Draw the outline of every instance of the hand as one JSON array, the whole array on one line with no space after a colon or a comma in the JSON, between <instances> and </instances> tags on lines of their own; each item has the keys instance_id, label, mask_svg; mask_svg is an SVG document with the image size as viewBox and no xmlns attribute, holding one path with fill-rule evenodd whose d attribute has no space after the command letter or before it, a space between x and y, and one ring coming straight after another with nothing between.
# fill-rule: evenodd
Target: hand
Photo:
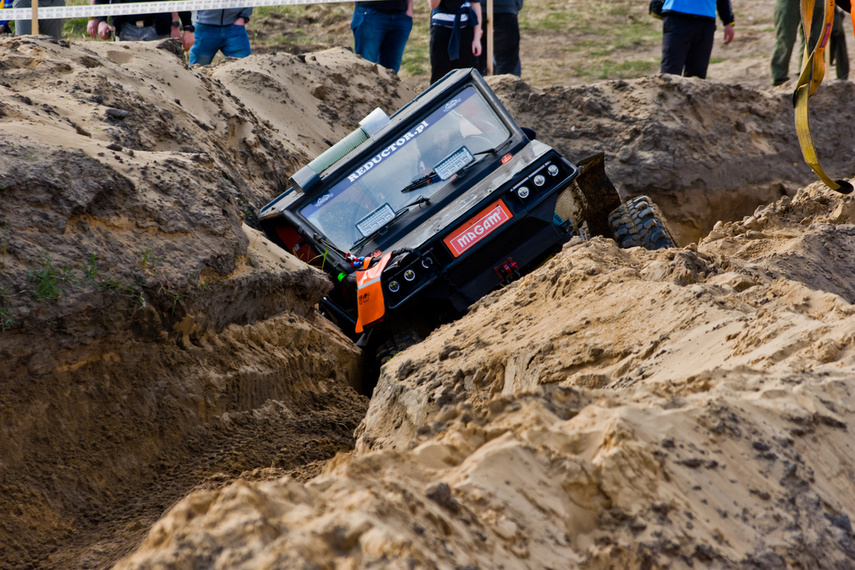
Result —
<instances>
[{"instance_id":1,"label":"hand","mask_svg":"<svg viewBox=\"0 0 855 570\"><path fill-rule=\"evenodd\" d=\"M242 18L238 18L234 23L235 25L244 26L245 26L246 21Z\"/></svg>"},{"instance_id":2,"label":"hand","mask_svg":"<svg viewBox=\"0 0 855 570\"><path fill-rule=\"evenodd\" d=\"M188 31L184 31L181 38L183 46L185 52L189 52L193 45L195 40L194 32Z\"/></svg>"},{"instance_id":3,"label":"hand","mask_svg":"<svg viewBox=\"0 0 855 570\"><path fill-rule=\"evenodd\" d=\"M472 41L472 52L475 57L479 57L481 55L482 49L481 43L480 34L476 34L476 38Z\"/></svg>"},{"instance_id":4,"label":"hand","mask_svg":"<svg viewBox=\"0 0 855 570\"><path fill-rule=\"evenodd\" d=\"M182 36L182 32L180 28L174 26L170 26L170 37L173 38L179 38L179 40Z\"/></svg>"},{"instance_id":5,"label":"hand","mask_svg":"<svg viewBox=\"0 0 855 570\"><path fill-rule=\"evenodd\" d=\"M107 22L102 22L97 19L99 18L93 18L86 23L86 33L90 35L88 36L93 39L98 39L98 30L101 25Z\"/></svg>"},{"instance_id":6,"label":"hand","mask_svg":"<svg viewBox=\"0 0 855 570\"><path fill-rule=\"evenodd\" d=\"M105 22L101 21L98 26L98 36L102 39L110 39L115 33L115 28Z\"/></svg>"},{"instance_id":7,"label":"hand","mask_svg":"<svg viewBox=\"0 0 855 570\"><path fill-rule=\"evenodd\" d=\"M734 36L734 29L733 24L727 24L724 29L724 44L727 45L733 40Z\"/></svg>"}]
</instances>

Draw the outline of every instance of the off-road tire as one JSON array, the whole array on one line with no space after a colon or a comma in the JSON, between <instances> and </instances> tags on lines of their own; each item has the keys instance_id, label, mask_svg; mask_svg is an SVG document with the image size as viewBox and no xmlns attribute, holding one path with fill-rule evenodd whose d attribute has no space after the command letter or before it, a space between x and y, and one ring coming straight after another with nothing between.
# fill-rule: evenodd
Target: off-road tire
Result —
<instances>
[{"instance_id":1,"label":"off-road tire","mask_svg":"<svg viewBox=\"0 0 855 570\"><path fill-rule=\"evenodd\" d=\"M381 366L393 358L398 353L422 341L422 339L413 331L405 331L392 334L378 345L375 355L378 366Z\"/></svg>"},{"instance_id":2,"label":"off-road tire","mask_svg":"<svg viewBox=\"0 0 855 570\"><path fill-rule=\"evenodd\" d=\"M676 242L664 222L659 209L648 196L639 196L630 200L618 207L609 214L609 223L614 239L621 248L640 247L650 250L678 247Z\"/></svg>"}]
</instances>

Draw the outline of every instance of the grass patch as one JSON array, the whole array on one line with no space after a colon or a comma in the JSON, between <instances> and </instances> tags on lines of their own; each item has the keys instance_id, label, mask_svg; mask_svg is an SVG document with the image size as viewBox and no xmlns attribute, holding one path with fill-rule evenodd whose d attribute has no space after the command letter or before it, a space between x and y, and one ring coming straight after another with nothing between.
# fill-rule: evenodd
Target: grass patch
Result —
<instances>
[{"instance_id":1,"label":"grass patch","mask_svg":"<svg viewBox=\"0 0 855 570\"><path fill-rule=\"evenodd\" d=\"M48 258L38 270L30 270L28 280L35 302L52 302L59 298L60 294L59 282L67 277L67 272L53 266L51 260Z\"/></svg>"},{"instance_id":2,"label":"grass patch","mask_svg":"<svg viewBox=\"0 0 855 570\"><path fill-rule=\"evenodd\" d=\"M580 0L529 0L519 15L523 78L530 83L566 84L593 79L626 79L658 72L656 60L661 49L661 21L649 16L647 3L634 0L614 0L593 3ZM335 47L353 48L353 39L350 25L353 13L353 3L255 7L248 29L253 51L257 53L280 51L299 54ZM430 73L429 50L429 6L422 0L414 2L414 25L404 52L400 75L409 84L418 88L427 87ZM73 40L89 39L85 32L87 18L65 20L64 36ZM86 5L90 0L67 0L68 5Z\"/></svg>"},{"instance_id":3,"label":"grass patch","mask_svg":"<svg viewBox=\"0 0 855 570\"><path fill-rule=\"evenodd\" d=\"M0 332L4 332L8 329L17 323L11 315L9 307L9 303L10 293L5 289L0 286Z\"/></svg>"},{"instance_id":4,"label":"grass patch","mask_svg":"<svg viewBox=\"0 0 855 570\"><path fill-rule=\"evenodd\" d=\"M86 29L88 18L69 18L64 20L63 25L63 38L79 40L80 39L89 39ZM86 0L66 0L66 6L82 6L89 5L90 2Z\"/></svg>"}]
</instances>

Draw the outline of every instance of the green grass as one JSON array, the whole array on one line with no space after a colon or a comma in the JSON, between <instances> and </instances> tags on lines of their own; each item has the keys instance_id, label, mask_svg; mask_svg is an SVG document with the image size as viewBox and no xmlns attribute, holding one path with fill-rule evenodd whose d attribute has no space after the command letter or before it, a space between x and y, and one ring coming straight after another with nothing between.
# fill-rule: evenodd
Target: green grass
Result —
<instances>
[{"instance_id":1,"label":"green grass","mask_svg":"<svg viewBox=\"0 0 855 570\"><path fill-rule=\"evenodd\" d=\"M648 15L646 1L630 0L609 0L605 2L588 2L581 0L528 0L519 16L523 65L523 78L532 83L572 83L576 80L632 78L657 72L662 23ZM256 53L278 51L299 54L334 47L353 48L353 39L350 27L353 10L351 1L333 4L256 7L248 29L253 49ZM426 87L430 73L429 52L429 8L425 0L414 0L414 25L404 53L400 74L403 80L417 88ZM85 18L65 20L65 37L76 40L87 39ZM67 0L68 5L86 5L90 0Z\"/></svg>"},{"instance_id":2,"label":"green grass","mask_svg":"<svg viewBox=\"0 0 855 570\"><path fill-rule=\"evenodd\" d=\"M569 27L576 25L582 20L578 14L569 13L555 10L550 10L545 14L539 14L530 18L525 15L525 12L521 12L519 16L519 25L521 33L527 31L566 32Z\"/></svg>"},{"instance_id":3,"label":"green grass","mask_svg":"<svg viewBox=\"0 0 855 570\"><path fill-rule=\"evenodd\" d=\"M86 29L88 18L70 18L64 20L63 27L63 38L76 40L88 38L90 37L86 34ZM66 0L66 6L81 6L91 3L86 0Z\"/></svg>"},{"instance_id":4,"label":"green grass","mask_svg":"<svg viewBox=\"0 0 855 570\"><path fill-rule=\"evenodd\" d=\"M11 315L9 307L9 300L10 296L7 290L1 287L0 288L0 332L4 332L17 323Z\"/></svg>"},{"instance_id":5,"label":"green grass","mask_svg":"<svg viewBox=\"0 0 855 570\"><path fill-rule=\"evenodd\" d=\"M34 298L37 303L54 301L59 298L60 294L59 282L67 275L65 271L55 268L52 264L51 259L46 259L38 270L31 270L28 279Z\"/></svg>"}]
</instances>

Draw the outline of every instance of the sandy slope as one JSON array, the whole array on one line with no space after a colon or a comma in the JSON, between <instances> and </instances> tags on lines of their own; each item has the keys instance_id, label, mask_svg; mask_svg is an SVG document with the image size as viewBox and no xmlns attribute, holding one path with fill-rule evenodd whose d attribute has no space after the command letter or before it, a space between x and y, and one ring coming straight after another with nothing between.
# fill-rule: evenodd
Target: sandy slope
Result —
<instances>
[{"instance_id":1,"label":"sandy slope","mask_svg":"<svg viewBox=\"0 0 855 570\"><path fill-rule=\"evenodd\" d=\"M0 566L91 567L107 564L129 550L171 503L211 477L219 484L246 471L273 468L257 477L311 474L313 464L353 445L353 432L367 404L350 386L359 384L359 350L316 312L316 304L330 286L324 274L292 258L243 223L246 213L275 196L290 169L324 142L284 148L277 126L301 115L305 132L332 132L330 114L316 110L322 98L305 99L297 109L292 100L281 99L279 118L272 102L255 114L215 78L188 69L166 43L161 49L149 44L67 44L29 38L0 40L0 190L3 196L0 259L0 434L0 543ZM350 59L337 82L322 71L341 54L332 52L307 61L287 55L257 59L259 85L265 68L298 66L307 86L344 100L378 77L377 67ZM339 115L348 122L373 110L374 101L353 104ZM234 88L253 67L239 67Z\"/></svg>"},{"instance_id":2,"label":"sandy slope","mask_svg":"<svg viewBox=\"0 0 855 570\"><path fill-rule=\"evenodd\" d=\"M355 455L330 464L324 475L302 486L292 480L234 486L188 497L156 525L138 552L118 567L193 567L213 561L233 567L502 567L506 568L721 567L850 567L855 561L850 518L854 508L851 424L855 416L855 324L851 261L855 248L852 202L815 186L738 223L724 224L697 248L663 252L623 251L604 239L573 244L532 275L478 303L466 317L389 362L361 427Z\"/></svg>"},{"instance_id":3,"label":"sandy slope","mask_svg":"<svg viewBox=\"0 0 855 570\"><path fill-rule=\"evenodd\" d=\"M445 327L389 363L359 428L367 404L349 385L358 382L358 350L313 310L328 285L318 272L297 263L242 223L245 216L281 191L290 171L351 129L377 105L392 113L414 95L396 77L339 49L306 56L262 55L191 71L167 46L58 43L32 39L1 39L0 48L0 135L3 238L0 262L0 359L0 511L0 558L7 566L67 568L117 567L604 567L848 567L855 563L851 532L853 376L853 201L812 184L798 160L785 93L664 77L541 90L507 77L490 80L513 114L573 159L589 149L607 152L607 168L623 194L653 193L687 246L669 251L620 250L606 239L572 243L535 273L479 302L462 321ZM824 143L851 149L854 105L850 84L840 82L818 96ZM844 152L828 163L837 172L852 171Z\"/></svg>"}]
</instances>

